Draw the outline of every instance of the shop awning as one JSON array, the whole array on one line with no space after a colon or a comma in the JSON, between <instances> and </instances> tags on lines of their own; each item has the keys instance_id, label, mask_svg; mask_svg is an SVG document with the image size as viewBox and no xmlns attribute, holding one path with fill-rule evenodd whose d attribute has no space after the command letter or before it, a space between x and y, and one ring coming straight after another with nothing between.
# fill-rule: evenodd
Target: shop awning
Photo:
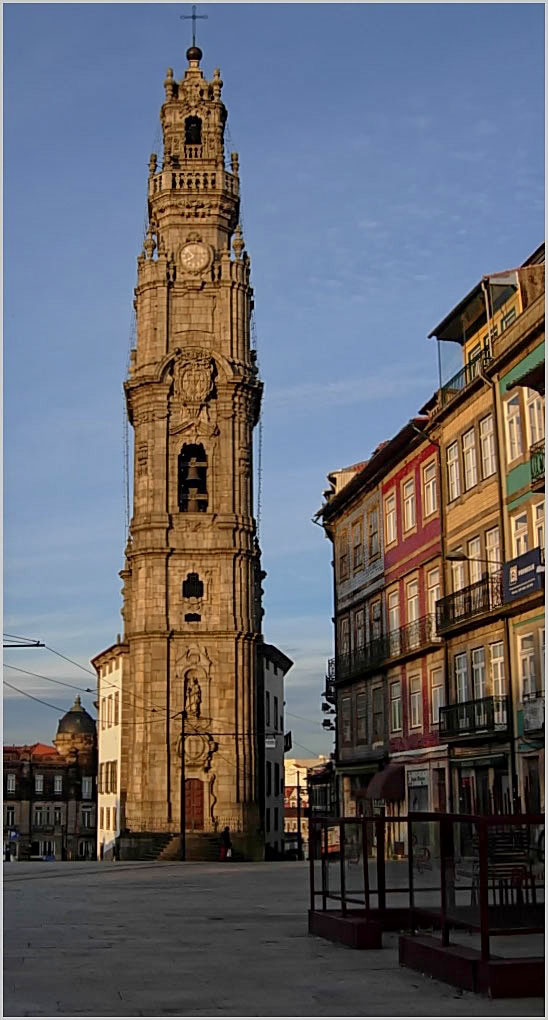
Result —
<instances>
[{"instance_id":1,"label":"shop awning","mask_svg":"<svg viewBox=\"0 0 548 1020\"><path fill-rule=\"evenodd\" d=\"M367 790L367 797L372 800L379 800L400 801L405 799L405 766L402 764L390 764L374 776L368 785Z\"/></svg>"}]
</instances>

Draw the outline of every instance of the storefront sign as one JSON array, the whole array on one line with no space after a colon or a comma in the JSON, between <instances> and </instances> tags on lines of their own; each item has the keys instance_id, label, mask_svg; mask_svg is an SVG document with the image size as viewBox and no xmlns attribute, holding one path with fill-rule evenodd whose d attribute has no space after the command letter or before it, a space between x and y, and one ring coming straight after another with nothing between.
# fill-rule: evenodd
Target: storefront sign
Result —
<instances>
[{"instance_id":1,"label":"storefront sign","mask_svg":"<svg viewBox=\"0 0 548 1020\"><path fill-rule=\"evenodd\" d=\"M407 783L408 787L428 787L428 770L424 769L422 770L408 771L407 776Z\"/></svg>"},{"instance_id":2,"label":"storefront sign","mask_svg":"<svg viewBox=\"0 0 548 1020\"><path fill-rule=\"evenodd\" d=\"M544 725L544 714L545 712L544 697L539 697L523 703L523 727L525 732L532 730L541 730Z\"/></svg>"},{"instance_id":3,"label":"storefront sign","mask_svg":"<svg viewBox=\"0 0 548 1020\"><path fill-rule=\"evenodd\" d=\"M524 596L543 587L544 574L536 568L541 567L541 549L537 547L504 564L503 573L503 601L507 602Z\"/></svg>"}]
</instances>

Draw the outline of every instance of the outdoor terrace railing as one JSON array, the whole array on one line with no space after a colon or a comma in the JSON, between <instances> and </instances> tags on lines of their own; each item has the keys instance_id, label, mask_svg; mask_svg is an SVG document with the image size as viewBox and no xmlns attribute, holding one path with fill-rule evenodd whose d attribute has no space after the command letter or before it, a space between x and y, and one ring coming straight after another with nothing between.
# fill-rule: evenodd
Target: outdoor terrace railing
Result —
<instances>
[{"instance_id":1,"label":"outdoor terrace railing","mask_svg":"<svg viewBox=\"0 0 548 1020\"><path fill-rule=\"evenodd\" d=\"M392 817L383 814L365 817L310 817L309 825L310 916L333 914L380 922L383 930L420 929L439 931L442 945L449 945L451 931L461 930L479 937L482 960L490 959L490 938L494 936L528 936L544 932L544 816L539 814L481 815L418 813ZM504 957L497 946L497 958Z\"/></svg>"},{"instance_id":2,"label":"outdoor terrace railing","mask_svg":"<svg viewBox=\"0 0 548 1020\"><path fill-rule=\"evenodd\" d=\"M449 403L472 383L480 374L481 367L487 364L491 360L489 354L485 352L472 359L446 383L441 387L440 394L440 402L442 407Z\"/></svg>"},{"instance_id":3,"label":"outdoor terrace railing","mask_svg":"<svg viewBox=\"0 0 548 1020\"><path fill-rule=\"evenodd\" d=\"M481 615L501 606L503 602L502 570L492 574L487 575L480 580L438 600L436 604L436 625L438 634L442 634L446 630L459 623Z\"/></svg>"},{"instance_id":4,"label":"outdoor terrace railing","mask_svg":"<svg viewBox=\"0 0 548 1020\"><path fill-rule=\"evenodd\" d=\"M530 459L531 479L533 486L545 481L545 438L530 446Z\"/></svg>"},{"instance_id":5,"label":"outdoor terrace railing","mask_svg":"<svg viewBox=\"0 0 548 1020\"><path fill-rule=\"evenodd\" d=\"M493 733L506 730L508 725L508 717L507 696L491 696L483 698L462 702L452 705L440 707L439 724L440 739L480 733Z\"/></svg>"}]
</instances>

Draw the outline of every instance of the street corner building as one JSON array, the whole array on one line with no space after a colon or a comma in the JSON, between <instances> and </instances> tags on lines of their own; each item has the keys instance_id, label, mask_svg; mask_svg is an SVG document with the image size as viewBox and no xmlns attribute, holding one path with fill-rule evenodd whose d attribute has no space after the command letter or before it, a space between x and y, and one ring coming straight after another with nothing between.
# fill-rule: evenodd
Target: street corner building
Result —
<instances>
[{"instance_id":1,"label":"street corner building","mask_svg":"<svg viewBox=\"0 0 548 1020\"><path fill-rule=\"evenodd\" d=\"M123 569L123 637L92 660L98 675L99 719L99 852L128 858L176 856L180 830L187 832L186 857L205 858L218 854L220 832L229 825L235 856L256 860L264 855L264 707L261 703L262 573L253 507L252 433L259 420L262 390L251 334L253 301L249 259L239 223L240 196L238 155L232 152L227 169L224 142L227 111L220 97L223 84L218 68L208 82L200 66L202 52L194 45L187 52L188 65L181 81L168 68L161 117L164 156L150 155L148 175L148 226L142 252L137 259L136 338L125 386L128 418L134 433L133 507Z\"/></svg>"},{"instance_id":2,"label":"street corner building","mask_svg":"<svg viewBox=\"0 0 548 1020\"><path fill-rule=\"evenodd\" d=\"M97 738L95 721L81 704L77 696L72 708L60 719L53 745L41 744L3 746L4 796L4 856L6 861L42 859L69 860L94 859L96 852L96 778Z\"/></svg>"}]
</instances>

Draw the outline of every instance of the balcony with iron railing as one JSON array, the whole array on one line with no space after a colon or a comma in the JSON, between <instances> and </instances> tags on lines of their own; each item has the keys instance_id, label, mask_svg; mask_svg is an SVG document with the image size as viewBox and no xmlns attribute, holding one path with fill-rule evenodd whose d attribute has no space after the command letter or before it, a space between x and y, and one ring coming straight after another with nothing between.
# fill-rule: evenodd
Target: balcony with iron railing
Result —
<instances>
[{"instance_id":1,"label":"balcony with iron railing","mask_svg":"<svg viewBox=\"0 0 548 1020\"><path fill-rule=\"evenodd\" d=\"M336 659L328 660L335 670L336 681L347 680L379 668L385 663L409 656L439 642L436 631L434 614L428 614L420 618L372 640L364 646L360 646L347 653L340 653Z\"/></svg>"},{"instance_id":2,"label":"balcony with iron railing","mask_svg":"<svg viewBox=\"0 0 548 1020\"><path fill-rule=\"evenodd\" d=\"M535 491L545 491L545 439L543 438L530 447L531 488Z\"/></svg>"},{"instance_id":3,"label":"balcony with iron railing","mask_svg":"<svg viewBox=\"0 0 548 1020\"><path fill-rule=\"evenodd\" d=\"M436 626L438 634L442 634L451 628L476 617L483 615L503 605L503 592L502 571L498 571L489 575L485 575L482 579L438 600L436 604Z\"/></svg>"},{"instance_id":4,"label":"balcony with iron railing","mask_svg":"<svg viewBox=\"0 0 548 1020\"><path fill-rule=\"evenodd\" d=\"M467 736L504 734L507 730L508 724L508 700L506 695L502 696L491 696L440 707L439 714L439 729L440 739L458 738Z\"/></svg>"},{"instance_id":5,"label":"balcony with iron railing","mask_svg":"<svg viewBox=\"0 0 548 1020\"><path fill-rule=\"evenodd\" d=\"M469 387L474 380L480 377L481 373L481 369L487 365L491 359L490 354L485 350L484 352L471 359L446 383L440 388L440 401L441 407L444 407L457 397L459 394Z\"/></svg>"},{"instance_id":6,"label":"balcony with iron railing","mask_svg":"<svg viewBox=\"0 0 548 1020\"><path fill-rule=\"evenodd\" d=\"M523 729L524 733L528 733L543 730L545 722L545 692L543 691L532 691L523 695Z\"/></svg>"}]
</instances>

